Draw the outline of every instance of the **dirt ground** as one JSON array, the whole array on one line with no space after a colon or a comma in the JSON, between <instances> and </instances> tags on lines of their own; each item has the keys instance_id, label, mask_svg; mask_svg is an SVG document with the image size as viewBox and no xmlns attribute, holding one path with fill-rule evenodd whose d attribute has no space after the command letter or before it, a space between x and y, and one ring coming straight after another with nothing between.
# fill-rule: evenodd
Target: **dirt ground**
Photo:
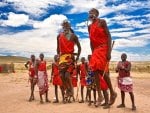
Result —
<instances>
[{"instance_id":1,"label":"dirt ground","mask_svg":"<svg viewBox=\"0 0 150 113\"><path fill-rule=\"evenodd\" d=\"M126 97L125 101L126 105L126 108L120 109L122 108L116 108L117 105L120 104L120 94L119 90L116 85L116 78L117 74L113 73L111 73L111 79L116 92L118 93L118 96L115 103L114 104L111 108L107 110L102 108L102 107L95 108L93 105L89 107L86 103L81 104L77 102L64 104L60 102L61 103L56 104L52 103L48 103L40 104L39 99L39 95L37 86L36 85L35 92L35 101L31 102L28 102L28 100L30 92L30 85L28 82L28 77L27 72L15 72L17 73L5 74L0 74L0 113L129 113L133 112L140 113L150 113L150 98L149 100L150 94L150 88L149 90L150 84L150 74L148 73L132 73L134 83L134 87L135 101L137 109L136 111L132 111L131 108L131 101L129 96L130 95L126 93ZM54 98L54 88L52 84L50 84L49 87L49 98L52 102ZM59 99L61 102L61 95L59 90ZM75 96L76 94L76 90L78 89L75 89Z\"/></svg>"}]
</instances>

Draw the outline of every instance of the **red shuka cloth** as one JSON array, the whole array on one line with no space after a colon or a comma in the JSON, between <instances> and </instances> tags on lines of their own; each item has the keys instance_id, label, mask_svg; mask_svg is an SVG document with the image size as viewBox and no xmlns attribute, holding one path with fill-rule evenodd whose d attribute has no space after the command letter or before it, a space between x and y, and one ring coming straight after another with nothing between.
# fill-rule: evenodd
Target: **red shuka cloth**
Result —
<instances>
[{"instance_id":1,"label":"red shuka cloth","mask_svg":"<svg viewBox=\"0 0 150 113\"><path fill-rule=\"evenodd\" d=\"M38 71L46 71L46 61L40 61L38 68Z\"/></svg>"},{"instance_id":2,"label":"red shuka cloth","mask_svg":"<svg viewBox=\"0 0 150 113\"><path fill-rule=\"evenodd\" d=\"M108 41L108 37L103 27L98 26L98 24L99 20L96 20L95 22L90 25L90 32L89 30L90 40L94 50L92 54L92 56L90 62L90 67L91 67L93 71L100 70L104 71L104 70L106 71L108 71L108 65L106 69L106 70L105 69L107 62L107 57L108 47L107 43Z\"/></svg>"},{"instance_id":3,"label":"red shuka cloth","mask_svg":"<svg viewBox=\"0 0 150 113\"><path fill-rule=\"evenodd\" d=\"M77 71L78 70L74 69L72 75L71 74L72 83L73 87L77 87Z\"/></svg>"},{"instance_id":4,"label":"red shuka cloth","mask_svg":"<svg viewBox=\"0 0 150 113\"><path fill-rule=\"evenodd\" d=\"M107 90L108 88L108 86L106 82L103 77L103 76L100 75L99 78L100 80L100 84L101 90Z\"/></svg>"},{"instance_id":5,"label":"red shuka cloth","mask_svg":"<svg viewBox=\"0 0 150 113\"><path fill-rule=\"evenodd\" d=\"M65 37L63 33L61 33L59 37L59 47L61 54L70 54L74 52L74 45L75 45L73 41L69 40Z\"/></svg>"},{"instance_id":6,"label":"red shuka cloth","mask_svg":"<svg viewBox=\"0 0 150 113\"><path fill-rule=\"evenodd\" d=\"M83 64L80 64L80 80L81 86L86 86L86 77L87 75L86 70L86 66L85 68L86 64L85 63L81 63Z\"/></svg>"},{"instance_id":7,"label":"red shuka cloth","mask_svg":"<svg viewBox=\"0 0 150 113\"><path fill-rule=\"evenodd\" d=\"M58 63L54 63L52 64L53 68L52 66L53 71L52 69L53 73L53 85L60 85L61 86L62 85L62 81L60 75L59 74Z\"/></svg>"},{"instance_id":8,"label":"red shuka cloth","mask_svg":"<svg viewBox=\"0 0 150 113\"><path fill-rule=\"evenodd\" d=\"M29 75L30 77L34 77L35 75L35 70L34 65L32 61L29 61Z\"/></svg>"},{"instance_id":9,"label":"red shuka cloth","mask_svg":"<svg viewBox=\"0 0 150 113\"><path fill-rule=\"evenodd\" d=\"M118 62L117 68L120 70L118 71L119 73L119 77L123 78L124 77L129 77L130 75L130 71L127 71L119 69L119 68L123 66L126 68L130 65L132 64L128 61L124 61L126 62L119 61L121 62Z\"/></svg>"}]
</instances>

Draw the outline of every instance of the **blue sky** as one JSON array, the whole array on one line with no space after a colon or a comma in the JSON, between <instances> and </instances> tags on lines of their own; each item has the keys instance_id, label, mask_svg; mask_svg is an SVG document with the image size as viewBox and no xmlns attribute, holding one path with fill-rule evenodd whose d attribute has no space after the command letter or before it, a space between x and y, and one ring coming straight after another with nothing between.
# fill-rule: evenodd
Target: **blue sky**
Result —
<instances>
[{"instance_id":1,"label":"blue sky","mask_svg":"<svg viewBox=\"0 0 150 113\"><path fill-rule=\"evenodd\" d=\"M46 57L53 57L56 53L56 38L61 29L60 25L63 20L68 19L71 23L71 25L79 39L81 44L82 49L81 56L87 57L88 54L91 54L88 35L87 26L88 11L92 8L97 8L100 13L99 17L105 19L108 25L112 38L115 42L115 44L112 53L112 61L116 61L120 60L120 55L124 52L128 54L128 60L137 61L150 61L150 0L0 0L0 55L4 56L9 55L30 57L31 54L35 54L37 57L42 51Z\"/></svg>"}]
</instances>

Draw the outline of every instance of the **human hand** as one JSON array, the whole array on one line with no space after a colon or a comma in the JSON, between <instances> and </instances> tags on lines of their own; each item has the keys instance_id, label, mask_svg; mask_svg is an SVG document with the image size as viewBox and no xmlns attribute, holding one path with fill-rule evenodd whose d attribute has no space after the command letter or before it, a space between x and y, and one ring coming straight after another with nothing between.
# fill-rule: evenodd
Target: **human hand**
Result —
<instances>
[{"instance_id":1,"label":"human hand","mask_svg":"<svg viewBox=\"0 0 150 113\"><path fill-rule=\"evenodd\" d=\"M107 56L107 60L110 61L111 59L111 54L108 54Z\"/></svg>"}]
</instances>

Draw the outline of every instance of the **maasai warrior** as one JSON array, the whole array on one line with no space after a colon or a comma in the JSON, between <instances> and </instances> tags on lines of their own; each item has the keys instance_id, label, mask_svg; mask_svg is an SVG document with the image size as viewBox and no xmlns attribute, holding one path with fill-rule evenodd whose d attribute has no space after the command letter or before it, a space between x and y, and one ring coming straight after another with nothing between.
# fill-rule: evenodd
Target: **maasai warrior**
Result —
<instances>
[{"instance_id":1,"label":"maasai warrior","mask_svg":"<svg viewBox=\"0 0 150 113\"><path fill-rule=\"evenodd\" d=\"M110 78L109 76L108 63L110 61L111 57L111 36L107 27L106 21L104 19L100 19L98 18L99 14L98 10L94 8L92 8L89 12L89 19L90 19L92 23L90 24L88 28L90 40L90 43L92 52L92 56L90 62L90 66L93 72L94 71L95 76L97 89L98 93L98 98L97 105L95 106L99 106L101 103L103 99L101 92L100 84L99 75L103 75L104 71L105 73L104 78L107 83L110 90L110 95L111 93L110 100L109 104L112 105L114 103L117 96L117 93L113 90Z\"/></svg>"},{"instance_id":2,"label":"maasai warrior","mask_svg":"<svg viewBox=\"0 0 150 113\"><path fill-rule=\"evenodd\" d=\"M39 57L40 57L40 60L37 60L36 63L35 69L37 80L37 84L39 88L40 100L41 105L43 102L43 100L42 95L45 94L45 100L46 102L50 102L48 98L48 78L46 65L46 61L44 59L44 55L42 52Z\"/></svg>"},{"instance_id":3,"label":"maasai warrior","mask_svg":"<svg viewBox=\"0 0 150 113\"><path fill-rule=\"evenodd\" d=\"M86 87L86 83L87 71L87 63L85 61L85 57L82 57L81 60L81 64L79 66L79 74L80 78L81 90L81 99L82 97L81 101L78 102L80 103L84 103L84 87ZM87 92L86 94L86 100L87 98Z\"/></svg>"},{"instance_id":4,"label":"maasai warrior","mask_svg":"<svg viewBox=\"0 0 150 113\"><path fill-rule=\"evenodd\" d=\"M79 57L81 51L81 47L77 36L76 36L71 28L70 23L67 21L63 21L62 26L63 30L64 31L60 33L57 38L57 53L60 57L59 62L59 68L61 77L63 84L63 88L67 90L66 91L68 96L72 96L73 94L73 89L71 80L70 73L72 73L74 65L74 62L78 62L76 61L80 58ZM78 51L76 55L77 55L76 59L75 60L74 53L74 49L75 45L77 45ZM65 104L65 99L64 102Z\"/></svg>"},{"instance_id":5,"label":"maasai warrior","mask_svg":"<svg viewBox=\"0 0 150 113\"><path fill-rule=\"evenodd\" d=\"M130 76L131 64L130 62L126 60L127 58L127 56L124 52L121 56L122 61L119 61L117 66L116 71L117 72L119 73L118 80L118 84L119 88L121 91L121 97L122 103L116 107L119 108L124 108L125 106L125 101L124 103L125 97L125 92L129 92L132 103L132 110L136 110L136 107L134 101L133 86L132 80Z\"/></svg>"},{"instance_id":6,"label":"maasai warrior","mask_svg":"<svg viewBox=\"0 0 150 113\"><path fill-rule=\"evenodd\" d=\"M52 64L51 79L50 82L52 82L55 87L55 94L56 100L52 103L58 103L59 102L58 97L58 87L59 85L62 92L62 90L61 85L62 87L62 82L59 72L59 63L58 59L59 61L58 55L55 55L54 58L54 62Z\"/></svg>"},{"instance_id":7,"label":"maasai warrior","mask_svg":"<svg viewBox=\"0 0 150 113\"><path fill-rule=\"evenodd\" d=\"M30 101L34 100L34 89L36 82L35 81L35 77L34 79L35 75L35 55L31 55L31 60L26 62L25 66L29 71L29 79L31 86L30 85L31 89L31 94L29 100Z\"/></svg>"}]
</instances>

